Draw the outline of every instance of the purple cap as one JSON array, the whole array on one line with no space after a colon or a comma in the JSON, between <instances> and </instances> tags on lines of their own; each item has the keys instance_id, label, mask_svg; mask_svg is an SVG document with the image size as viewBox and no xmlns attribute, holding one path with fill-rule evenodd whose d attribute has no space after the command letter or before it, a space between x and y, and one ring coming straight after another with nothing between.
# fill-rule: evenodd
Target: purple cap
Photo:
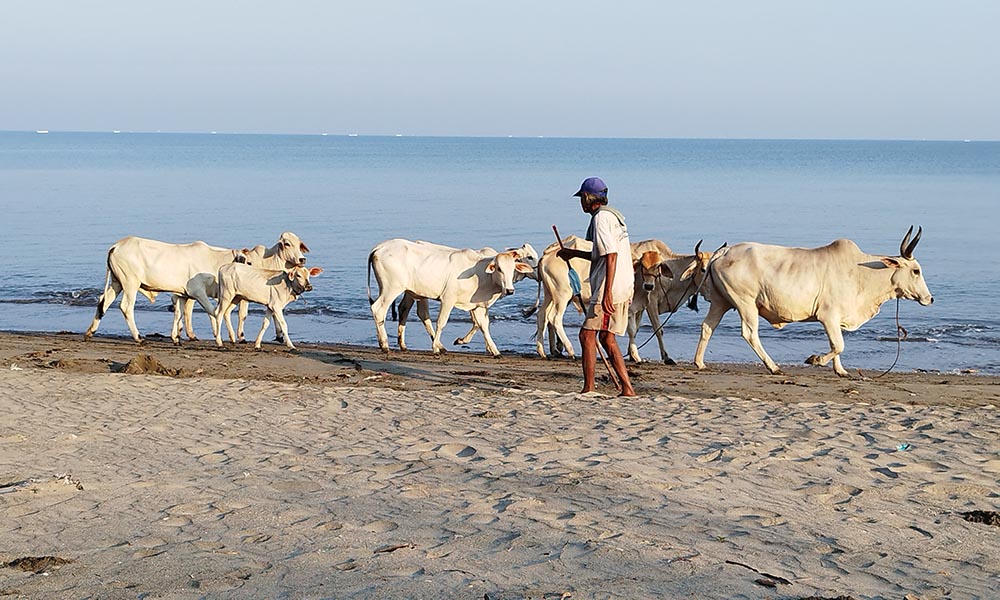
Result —
<instances>
[{"instance_id":1,"label":"purple cap","mask_svg":"<svg viewBox=\"0 0 1000 600\"><path fill-rule=\"evenodd\" d=\"M579 191L574 194L574 196L581 197L585 194L606 198L607 196L607 186L599 177L590 177L583 181Z\"/></svg>"}]
</instances>

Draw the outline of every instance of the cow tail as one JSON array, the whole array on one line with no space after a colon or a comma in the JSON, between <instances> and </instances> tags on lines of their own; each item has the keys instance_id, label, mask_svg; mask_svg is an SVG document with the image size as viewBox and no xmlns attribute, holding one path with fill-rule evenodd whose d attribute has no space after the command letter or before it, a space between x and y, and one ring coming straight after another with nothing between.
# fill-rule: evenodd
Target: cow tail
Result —
<instances>
[{"instance_id":1,"label":"cow tail","mask_svg":"<svg viewBox=\"0 0 1000 600\"><path fill-rule=\"evenodd\" d=\"M368 257L367 266L367 278L366 287L370 306L374 304L374 300L371 294L370 284L373 262L375 252L374 248Z\"/></svg>"},{"instance_id":2,"label":"cow tail","mask_svg":"<svg viewBox=\"0 0 1000 600\"><path fill-rule=\"evenodd\" d=\"M105 313L103 309L105 296L108 294L111 286L111 279L113 276L111 261L112 254L115 250L115 246L113 246L109 249L106 261L106 277L104 290L99 299L96 311L96 319L103 319Z\"/></svg>"}]
</instances>

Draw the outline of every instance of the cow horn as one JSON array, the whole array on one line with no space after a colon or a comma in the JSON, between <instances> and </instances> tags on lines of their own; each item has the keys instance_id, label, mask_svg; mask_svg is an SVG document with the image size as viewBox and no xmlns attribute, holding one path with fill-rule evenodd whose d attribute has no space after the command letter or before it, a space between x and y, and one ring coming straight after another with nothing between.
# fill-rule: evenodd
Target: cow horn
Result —
<instances>
[{"instance_id":1,"label":"cow horn","mask_svg":"<svg viewBox=\"0 0 1000 600\"><path fill-rule=\"evenodd\" d=\"M915 247L919 241L921 237L922 231L922 227L918 227L918 231L909 244L902 255L904 258L911 259L913 258L913 251Z\"/></svg>"},{"instance_id":2,"label":"cow horn","mask_svg":"<svg viewBox=\"0 0 1000 600\"><path fill-rule=\"evenodd\" d=\"M698 255L700 251L700 247L703 241L703 239L701 240L699 240L695 247L694 252L695 255Z\"/></svg>"},{"instance_id":3,"label":"cow horn","mask_svg":"<svg viewBox=\"0 0 1000 600\"><path fill-rule=\"evenodd\" d=\"M904 237L900 245L900 256L906 257L906 247L908 243L913 230L913 226L911 225Z\"/></svg>"}]
</instances>

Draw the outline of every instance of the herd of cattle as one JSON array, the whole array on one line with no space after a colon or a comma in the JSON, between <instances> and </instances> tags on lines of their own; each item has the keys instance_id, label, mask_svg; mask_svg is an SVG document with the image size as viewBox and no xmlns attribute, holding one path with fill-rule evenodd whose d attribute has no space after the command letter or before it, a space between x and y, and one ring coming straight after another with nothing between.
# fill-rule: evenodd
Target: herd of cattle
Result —
<instances>
[{"instance_id":1,"label":"herd of cattle","mask_svg":"<svg viewBox=\"0 0 1000 600\"><path fill-rule=\"evenodd\" d=\"M901 242L899 256L867 255L851 240L841 239L816 249L795 248L748 242L720 248L714 252L701 251L699 242L692 254L676 254L662 241L648 240L631 244L635 284L628 329L630 358L640 362L636 338L643 311L648 315L658 341L662 361L672 363L664 345L660 316L696 303L699 296L710 303L695 354L695 366L703 369L707 343L723 315L734 307L739 313L743 337L772 374L781 372L760 343L757 318L762 317L778 329L791 322L820 321L829 337L830 351L807 358L809 364L832 365L838 375L848 376L839 359L844 347L842 330L855 330L878 313L881 305L892 298L913 299L926 306L934 301L912 252L921 237L921 229L911 240L912 226ZM368 296L381 350L390 350L384 321L399 297L397 344L406 351L404 332L408 314L414 303L436 355L445 349L440 338L453 307L470 312L473 327L454 343L467 344L477 331L482 331L489 354L501 355L490 334L488 310L498 299L514 293L514 283L525 278L537 280L539 292L534 306L524 312L527 317L537 311L537 352L546 358L544 342L548 331L549 353L575 355L562 318L571 302L582 312L590 299L589 261L576 259L567 262L555 256L561 245L553 242L539 257L530 244L501 252L491 249L458 249L425 242L394 239L379 243L368 256ZM310 279L323 272L319 267L305 268L307 247L294 233L284 232L273 246L238 249L217 248L200 241L181 245L134 237L123 238L108 250L106 284L85 339L91 338L116 297L121 294L120 308L135 341L142 339L134 320L134 306L138 293L153 301L160 292L173 294L174 312L171 339L179 344L181 317L189 339L196 340L191 324L194 301L199 303L209 315L216 344L222 347L221 322L225 321L231 343L242 339L248 301L265 306L265 316L254 346L259 349L272 317L279 337L293 350L282 309L312 287ZM561 241L564 247L589 251L592 243L570 235ZM436 325L430 319L428 300L441 303ZM378 298L372 298L370 282L373 271L379 288ZM231 311L239 306L238 332L232 328ZM579 285L573 285L571 270L578 276Z\"/></svg>"}]
</instances>

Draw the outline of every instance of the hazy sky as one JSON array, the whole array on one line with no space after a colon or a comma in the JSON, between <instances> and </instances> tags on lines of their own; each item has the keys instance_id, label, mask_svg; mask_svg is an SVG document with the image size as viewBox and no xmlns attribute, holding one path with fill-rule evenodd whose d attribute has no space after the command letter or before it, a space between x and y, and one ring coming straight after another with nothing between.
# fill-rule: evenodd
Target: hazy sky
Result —
<instances>
[{"instance_id":1,"label":"hazy sky","mask_svg":"<svg viewBox=\"0 0 1000 600\"><path fill-rule=\"evenodd\" d=\"M188 131L503 136L938 139L1000 139L1000 0L779 0L590 2L585 0L323 1L31 1L4 2L0 31L0 130Z\"/></svg>"}]
</instances>

